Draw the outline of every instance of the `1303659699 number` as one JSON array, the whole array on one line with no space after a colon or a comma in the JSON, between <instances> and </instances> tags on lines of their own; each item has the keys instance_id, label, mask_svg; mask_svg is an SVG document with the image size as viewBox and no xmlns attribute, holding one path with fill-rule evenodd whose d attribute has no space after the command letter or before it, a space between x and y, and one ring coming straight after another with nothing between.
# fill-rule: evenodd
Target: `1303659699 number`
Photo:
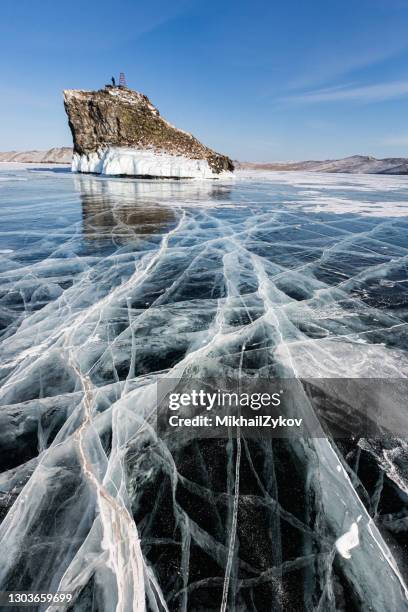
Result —
<instances>
[{"instance_id":1,"label":"1303659699 number","mask_svg":"<svg viewBox=\"0 0 408 612\"><path fill-rule=\"evenodd\" d=\"M73 597L72 593L66 592L9 592L5 593L3 592L0 597L2 604L12 606L18 604L48 603L52 604L57 603L68 603L72 601Z\"/></svg>"}]
</instances>

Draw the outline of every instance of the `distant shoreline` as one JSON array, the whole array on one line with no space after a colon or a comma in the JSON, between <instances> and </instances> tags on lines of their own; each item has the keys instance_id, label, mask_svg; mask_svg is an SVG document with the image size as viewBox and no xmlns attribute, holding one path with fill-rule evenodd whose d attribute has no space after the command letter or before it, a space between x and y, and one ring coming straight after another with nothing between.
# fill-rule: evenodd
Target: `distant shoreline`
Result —
<instances>
[{"instance_id":1,"label":"distant shoreline","mask_svg":"<svg viewBox=\"0 0 408 612\"><path fill-rule=\"evenodd\" d=\"M273 162L269 163L243 162L234 162L237 168L250 170L269 171L294 171L335 173L366 174L403 175L408 174L408 158L390 158L378 159L374 157L357 155L341 159L317 161L318 160L312 160L296 162Z\"/></svg>"},{"instance_id":2,"label":"distant shoreline","mask_svg":"<svg viewBox=\"0 0 408 612\"><path fill-rule=\"evenodd\" d=\"M5 152L0 152L0 162L31 163L42 163L71 164L72 156L72 147L56 147L46 150L13 151Z\"/></svg>"}]
</instances>

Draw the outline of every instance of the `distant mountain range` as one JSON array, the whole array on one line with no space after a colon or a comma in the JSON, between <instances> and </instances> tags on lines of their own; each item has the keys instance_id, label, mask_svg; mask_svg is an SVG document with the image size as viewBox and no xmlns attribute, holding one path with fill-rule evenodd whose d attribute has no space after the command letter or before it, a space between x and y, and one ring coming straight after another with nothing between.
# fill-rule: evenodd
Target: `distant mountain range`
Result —
<instances>
[{"instance_id":1,"label":"distant mountain range","mask_svg":"<svg viewBox=\"0 0 408 612\"><path fill-rule=\"evenodd\" d=\"M72 156L72 148L68 147L63 147L57 148L58 147L47 150L48 151L35 150L20 152L14 151L4 152L0 152L0 162L38 163L52 163L71 164Z\"/></svg>"},{"instance_id":2,"label":"distant mountain range","mask_svg":"<svg viewBox=\"0 0 408 612\"><path fill-rule=\"evenodd\" d=\"M408 175L408 158L389 158L379 159L369 156L356 155L342 159L318 161L283 162L261 163L234 161L235 169L246 169L263 171L293 171L314 172L363 174ZM72 149L68 147L54 148L44 151L36 150L21 152L12 151L0 153L0 162L43 163L50 163L71 164L72 158Z\"/></svg>"},{"instance_id":3,"label":"distant mountain range","mask_svg":"<svg viewBox=\"0 0 408 612\"><path fill-rule=\"evenodd\" d=\"M234 162L236 167L244 169L276 171L295 171L318 172L334 173L369 174L403 175L408 174L408 158L389 158L379 159L369 156L363 156L357 155L342 159L318 161L284 162L263 163L241 162Z\"/></svg>"}]
</instances>

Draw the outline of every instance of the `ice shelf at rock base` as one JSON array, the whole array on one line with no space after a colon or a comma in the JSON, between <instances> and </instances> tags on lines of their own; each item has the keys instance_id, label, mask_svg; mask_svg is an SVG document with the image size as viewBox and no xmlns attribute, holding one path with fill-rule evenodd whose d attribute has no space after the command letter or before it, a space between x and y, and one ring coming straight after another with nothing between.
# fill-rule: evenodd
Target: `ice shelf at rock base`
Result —
<instances>
[{"instance_id":1,"label":"ice shelf at rock base","mask_svg":"<svg viewBox=\"0 0 408 612\"><path fill-rule=\"evenodd\" d=\"M133 176L143 176L167 178L199 178L203 179L212 178L233 177L231 172L223 172L219 174L213 172L206 159L193 159L180 155L173 155L152 150L115 147L108 148L88 154L73 153L72 172L100 174L114 176L122 175Z\"/></svg>"}]
</instances>

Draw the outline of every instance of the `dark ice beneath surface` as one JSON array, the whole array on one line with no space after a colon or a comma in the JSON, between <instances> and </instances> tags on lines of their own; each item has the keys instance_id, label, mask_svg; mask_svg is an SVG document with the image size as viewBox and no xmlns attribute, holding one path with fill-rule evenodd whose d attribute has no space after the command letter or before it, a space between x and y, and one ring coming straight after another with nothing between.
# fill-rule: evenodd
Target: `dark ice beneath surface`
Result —
<instances>
[{"instance_id":1,"label":"dark ice beneath surface","mask_svg":"<svg viewBox=\"0 0 408 612\"><path fill-rule=\"evenodd\" d=\"M16 170L6 166L0 172L1 358L0 465L0 591L72 591L74 611L300 611L369 610L380 612L407 610L408 453L404 429L385 438L250 439L243 436L193 440L156 435L156 382L159 378L254 377L258 378L407 378L407 319L408 189L404 178L242 173L233 181L152 182L97 178L47 170ZM407 405L402 404L396 417L403 423Z\"/></svg>"}]
</instances>

